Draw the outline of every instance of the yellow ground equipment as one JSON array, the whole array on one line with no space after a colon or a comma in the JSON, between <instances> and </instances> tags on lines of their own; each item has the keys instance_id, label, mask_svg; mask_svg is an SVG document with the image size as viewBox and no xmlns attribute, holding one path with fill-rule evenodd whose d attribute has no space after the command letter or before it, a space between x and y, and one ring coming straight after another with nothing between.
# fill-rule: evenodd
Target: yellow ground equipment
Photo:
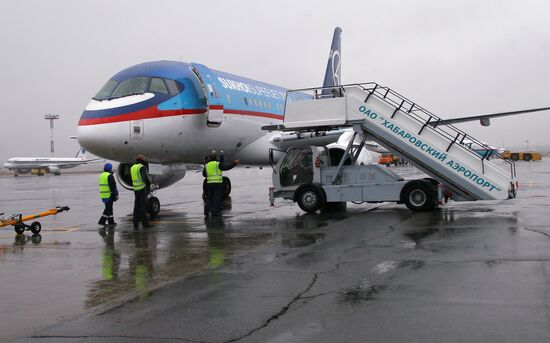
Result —
<instances>
[{"instance_id":1,"label":"yellow ground equipment","mask_svg":"<svg viewBox=\"0 0 550 343\"><path fill-rule=\"evenodd\" d=\"M29 226L23 222L39 218L57 214L64 211L68 211L70 208L67 206L59 206L37 214L23 216L22 214L15 214L5 217L0 217L0 227L3 227L11 225L13 226L16 233L19 234L23 233L26 230L30 230L34 234L38 234L41 230L41 226L40 222L36 221L32 222ZM1 212L0 215L4 215Z\"/></svg>"},{"instance_id":2,"label":"yellow ground equipment","mask_svg":"<svg viewBox=\"0 0 550 343\"><path fill-rule=\"evenodd\" d=\"M522 161L538 161L542 159L542 156L540 152L532 151L527 151L513 152L506 150L502 153L503 158L505 159L509 159L515 161L521 160Z\"/></svg>"},{"instance_id":3,"label":"yellow ground equipment","mask_svg":"<svg viewBox=\"0 0 550 343\"><path fill-rule=\"evenodd\" d=\"M393 165L395 166L400 164L400 160L399 156L394 155L390 153L388 154L381 154L379 158L378 164L380 164L388 166Z\"/></svg>"}]
</instances>

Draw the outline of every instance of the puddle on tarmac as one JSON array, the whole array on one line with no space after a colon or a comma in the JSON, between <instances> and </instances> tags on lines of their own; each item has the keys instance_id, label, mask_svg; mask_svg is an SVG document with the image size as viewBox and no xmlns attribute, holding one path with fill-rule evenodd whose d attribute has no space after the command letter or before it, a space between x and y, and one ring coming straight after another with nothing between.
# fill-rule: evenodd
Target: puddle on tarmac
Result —
<instances>
[{"instance_id":1,"label":"puddle on tarmac","mask_svg":"<svg viewBox=\"0 0 550 343\"><path fill-rule=\"evenodd\" d=\"M404 233L405 237L406 236L416 243L417 247L421 241L422 240L427 237L439 231L439 229L435 228L425 228L425 229L410 231Z\"/></svg>"},{"instance_id":2,"label":"puddle on tarmac","mask_svg":"<svg viewBox=\"0 0 550 343\"><path fill-rule=\"evenodd\" d=\"M287 247L294 248L299 248L308 246L316 243L321 240L325 237L325 233L318 233L312 234L302 233L298 233L294 235L287 234L283 234L282 245Z\"/></svg>"},{"instance_id":3,"label":"puddle on tarmac","mask_svg":"<svg viewBox=\"0 0 550 343\"><path fill-rule=\"evenodd\" d=\"M414 270L417 270L425 266L425 262L421 260L404 260L400 262L398 268L406 268L408 267Z\"/></svg>"},{"instance_id":4,"label":"puddle on tarmac","mask_svg":"<svg viewBox=\"0 0 550 343\"><path fill-rule=\"evenodd\" d=\"M376 296L381 292L387 289L387 285L382 285L372 284L374 285L366 284L362 284L351 288L346 289L340 294L340 298L342 302L348 303L354 305L361 304L359 303L375 300Z\"/></svg>"}]
</instances>

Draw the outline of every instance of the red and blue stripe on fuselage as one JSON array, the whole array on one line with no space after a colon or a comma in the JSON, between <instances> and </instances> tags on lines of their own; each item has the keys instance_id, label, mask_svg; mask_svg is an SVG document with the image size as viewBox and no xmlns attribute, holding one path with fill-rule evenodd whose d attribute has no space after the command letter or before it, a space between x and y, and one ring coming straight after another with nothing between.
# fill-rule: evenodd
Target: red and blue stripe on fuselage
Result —
<instances>
[{"instance_id":1,"label":"red and blue stripe on fuselage","mask_svg":"<svg viewBox=\"0 0 550 343\"><path fill-rule=\"evenodd\" d=\"M207 102L214 109L223 109L223 113L268 118L282 120L284 111L286 89L219 71L211 70L212 74L207 81L213 88L208 102L206 91L192 70L192 65L187 63L170 61L158 61L139 64L128 68L118 73L112 77L110 82L120 83L133 78L147 78L149 82L145 91L138 94L132 94L119 98L92 100L82 114L78 126L93 125L174 116L203 114L207 112ZM179 92L155 92L150 85L153 78L163 79L166 85L170 82L176 82Z\"/></svg>"}]
</instances>

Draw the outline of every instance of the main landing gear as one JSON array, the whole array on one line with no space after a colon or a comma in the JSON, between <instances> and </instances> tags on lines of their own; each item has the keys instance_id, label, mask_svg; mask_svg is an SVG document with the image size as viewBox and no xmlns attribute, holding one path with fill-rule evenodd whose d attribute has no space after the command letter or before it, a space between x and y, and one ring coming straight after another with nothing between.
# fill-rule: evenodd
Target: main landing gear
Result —
<instances>
[{"instance_id":1,"label":"main landing gear","mask_svg":"<svg viewBox=\"0 0 550 343\"><path fill-rule=\"evenodd\" d=\"M231 182L229 178L224 176L222 178L222 193L223 199L228 199L231 192ZM206 187L207 183L205 178L203 184L203 193L202 197L205 201L207 197L206 194Z\"/></svg>"}]
</instances>

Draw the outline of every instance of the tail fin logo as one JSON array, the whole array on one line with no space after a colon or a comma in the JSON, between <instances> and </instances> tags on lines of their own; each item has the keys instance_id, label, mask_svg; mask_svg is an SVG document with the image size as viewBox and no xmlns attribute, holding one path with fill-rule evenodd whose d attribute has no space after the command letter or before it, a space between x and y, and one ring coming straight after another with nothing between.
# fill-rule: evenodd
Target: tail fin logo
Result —
<instances>
[{"instance_id":1,"label":"tail fin logo","mask_svg":"<svg viewBox=\"0 0 550 343\"><path fill-rule=\"evenodd\" d=\"M331 56L331 61L332 61L331 65L332 69L332 73L333 85L339 85L341 84L340 75L341 63L340 52L337 50L333 50Z\"/></svg>"},{"instance_id":2,"label":"tail fin logo","mask_svg":"<svg viewBox=\"0 0 550 343\"><path fill-rule=\"evenodd\" d=\"M337 86L341 85L341 35L342 29L336 26L334 33L326 69L323 84L323 88L322 94L328 94L332 93L332 89Z\"/></svg>"}]
</instances>

